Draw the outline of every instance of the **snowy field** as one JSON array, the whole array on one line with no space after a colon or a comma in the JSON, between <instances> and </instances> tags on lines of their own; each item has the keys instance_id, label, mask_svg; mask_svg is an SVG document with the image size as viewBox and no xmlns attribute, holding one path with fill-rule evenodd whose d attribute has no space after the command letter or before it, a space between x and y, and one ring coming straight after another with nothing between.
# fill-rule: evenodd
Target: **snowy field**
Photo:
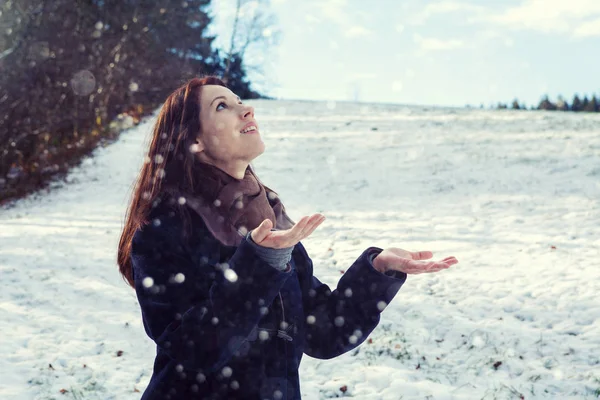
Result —
<instances>
[{"instance_id":1,"label":"snowy field","mask_svg":"<svg viewBox=\"0 0 600 400\"><path fill-rule=\"evenodd\" d=\"M435 260L454 255L460 263L437 274L411 276L382 316L381 323L361 347L332 360L316 360L304 355L300 372L303 399L346 397L357 399L596 399L600 394L600 115L453 109L293 101L254 101L256 116L268 150L254 164L261 179L279 193L292 218L322 211L329 219L304 243L315 262L315 275L334 289L342 272L367 246L398 247L413 251L432 250ZM135 293L120 277L116 264L116 248L132 182L139 169L153 119L123 133L118 142L98 150L60 184L0 211L0 319L2 323L0 370L0 399L139 399L150 378L156 345L145 334Z\"/></svg>"}]
</instances>

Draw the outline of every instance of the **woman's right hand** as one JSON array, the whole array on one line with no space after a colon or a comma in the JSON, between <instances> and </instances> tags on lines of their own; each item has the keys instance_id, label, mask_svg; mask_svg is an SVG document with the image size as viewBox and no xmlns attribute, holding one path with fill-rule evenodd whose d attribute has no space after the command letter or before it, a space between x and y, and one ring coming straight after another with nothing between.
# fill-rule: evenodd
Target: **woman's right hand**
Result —
<instances>
[{"instance_id":1,"label":"woman's right hand","mask_svg":"<svg viewBox=\"0 0 600 400\"><path fill-rule=\"evenodd\" d=\"M252 240L257 244L264 247L273 248L286 248L295 246L299 242L307 237L325 220L325 216L317 213L311 216L306 216L302 218L291 228L287 230L275 231L271 231L273 225L271 219L266 219L255 229L251 233Z\"/></svg>"}]
</instances>

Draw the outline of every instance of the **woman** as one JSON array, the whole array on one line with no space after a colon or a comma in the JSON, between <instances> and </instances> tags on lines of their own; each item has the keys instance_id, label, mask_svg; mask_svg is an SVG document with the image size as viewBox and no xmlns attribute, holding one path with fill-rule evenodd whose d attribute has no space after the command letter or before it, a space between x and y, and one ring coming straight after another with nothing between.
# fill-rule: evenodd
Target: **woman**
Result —
<instances>
[{"instance_id":1,"label":"woman","mask_svg":"<svg viewBox=\"0 0 600 400\"><path fill-rule=\"evenodd\" d=\"M244 103L215 76L192 80L169 96L156 121L148 154L137 181L119 245L118 260L121 274L136 291L146 333L158 345L153 374L142 399L301 399L298 370L303 353L322 359L334 358L360 345L378 324L381 313L411 273L436 272L459 262L453 256L438 262L419 261L433 257L430 251L414 253L395 248L384 250L375 247L367 248L341 278L334 291L314 277L312 261L300 241L310 235L325 219L321 214L303 217L296 223L292 222L276 194L260 182L250 166L250 162L265 151L252 108Z\"/></svg>"}]
</instances>

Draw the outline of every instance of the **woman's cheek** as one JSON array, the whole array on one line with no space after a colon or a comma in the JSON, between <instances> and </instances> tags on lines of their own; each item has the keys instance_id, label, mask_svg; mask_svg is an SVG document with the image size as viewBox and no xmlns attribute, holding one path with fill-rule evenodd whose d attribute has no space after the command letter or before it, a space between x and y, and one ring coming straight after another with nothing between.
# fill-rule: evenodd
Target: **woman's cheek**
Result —
<instances>
[{"instance_id":1,"label":"woman's cheek","mask_svg":"<svg viewBox=\"0 0 600 400\"><path fill-rule=\"evenodd\" d=\"M218 147L220 146L221 142L220 138L216 135L211 135L210 137L211 143L214 147Z\"/></svg>"}]
</instances>

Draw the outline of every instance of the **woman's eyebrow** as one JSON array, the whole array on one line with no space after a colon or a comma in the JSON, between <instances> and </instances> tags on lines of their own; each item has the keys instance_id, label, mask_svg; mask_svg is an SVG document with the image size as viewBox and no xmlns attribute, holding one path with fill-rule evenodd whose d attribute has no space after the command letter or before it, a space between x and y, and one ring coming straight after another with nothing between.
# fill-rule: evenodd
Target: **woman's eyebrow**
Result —
<instances>
[{"instance_id":1,"label":"woman's eyebrow","mask_svg":"<svg viewBox=\"0 0 600 400\"><path fill-rule=\"evenodd\" d=\"M213 103L218 99L223 98L221 99L226 99L225 96L219 96L215 98L214 98L210 105L208 106L212 106Z\"/></svg>"},{"instance_id":2,"label":"woman's eyebrow","mask_svg":"<svg viewBox=\"0 0 600 400\"><path fill-rule=\"evenodd\" d=\"M213 106L212 105L216 100L221 98L226 100L226 97L224 96L219 96L214 99L213 100L209 106ZM240 102L241 102L241 98L238 96L236 96L237 100Z\"/></svg>"}]
</instances>

